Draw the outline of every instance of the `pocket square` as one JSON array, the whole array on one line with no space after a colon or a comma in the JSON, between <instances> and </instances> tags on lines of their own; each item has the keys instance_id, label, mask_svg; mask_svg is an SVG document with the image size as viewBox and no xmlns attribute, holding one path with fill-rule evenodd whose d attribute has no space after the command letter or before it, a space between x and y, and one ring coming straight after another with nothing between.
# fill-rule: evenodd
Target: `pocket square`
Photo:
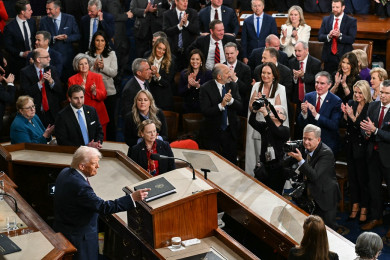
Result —
<instances>
[{"instance_id":1,"label":"pocket square","mask_svg":"<svg viewBox=\"0 0 390 260\"><path fill-rule=\"evenodd\" d=\"M70 27L64 27L63 29L65 30L69 28Z\"/></svg>"},{"instance_id":2,"label":"pocket square","mask_svg":"<svg viewBox=\"0 0 390 260\"><path fill-rule=\"evenodd\" d=\"M92 125L97 121L94 121L89 124Z\"/></svg>"}]
</instances>

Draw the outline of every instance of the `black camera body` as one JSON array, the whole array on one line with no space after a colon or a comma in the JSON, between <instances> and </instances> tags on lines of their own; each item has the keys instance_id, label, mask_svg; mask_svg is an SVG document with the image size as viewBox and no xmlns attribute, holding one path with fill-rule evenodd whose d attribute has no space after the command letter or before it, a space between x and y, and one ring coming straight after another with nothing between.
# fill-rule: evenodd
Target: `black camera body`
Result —
<instances>
[{"instance_id":1,"label":"black camera body","mask_svg":"<svg viewBox=\"0 0 390 260\"><path fill-rule=\"evenodd\" d=\"M252 103L252 106L253 110L258 110L265 105L268 106L269 102L266 98L265 94L264 96L263 94L262 97L256 100Z\"/></svg>"},{"instance_id":2,"label":"black camera body","mask_svg":"<svg viewBox=\"0 0 390 260\"><path fill-rule=\"evenodd\" d=\"M293 141L289 141L285 143L283 147L283 151L286 153L292 152L296 152L296 149L301 149L299 148L303 147L303 141L301 140L297 140Z\"/></svg>"}]
</instances>

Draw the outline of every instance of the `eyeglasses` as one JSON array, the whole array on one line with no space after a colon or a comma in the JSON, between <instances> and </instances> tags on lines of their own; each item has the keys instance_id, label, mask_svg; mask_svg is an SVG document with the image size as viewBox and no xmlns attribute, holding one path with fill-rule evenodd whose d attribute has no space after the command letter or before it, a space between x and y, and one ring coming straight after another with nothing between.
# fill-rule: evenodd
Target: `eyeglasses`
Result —
<instances>
[{"instance_id":1,"label":"eyeglasses","mask_svg":"<svg viewBox=\"0 0 390 260\"><path fill-rule=\"evenodd\" d=\"M32 106L24 108L21 109L30 110L35 110L35 105Z\"/></svg>"}]
</instances>

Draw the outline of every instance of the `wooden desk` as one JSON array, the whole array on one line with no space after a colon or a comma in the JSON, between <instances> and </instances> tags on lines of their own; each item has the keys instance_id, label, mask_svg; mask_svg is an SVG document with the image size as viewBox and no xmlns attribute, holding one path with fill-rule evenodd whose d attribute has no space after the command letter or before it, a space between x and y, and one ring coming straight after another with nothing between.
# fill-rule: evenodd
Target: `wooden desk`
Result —
<instances>
[{"instance_id":1,"label":"wooden desk","mask_svg":"<svg viewBox=\"0 0 390 260\"><path fill-rule=\"evenodd\" d=\"M17 235L10 238L22 249L22 251L3 256L7 259L72 259L76 249L61 233L55 233L31 207L19 194L16 190L17 187L13 181L5 174L1 179L5 180L5 191L16 199L18 207L18 216L26 226L16 231L11 231L9 235ZM12 208L14 208L14 202L8 197L4 196L5 200L10 206ZM33 233L26 234L22 231L28 229Z\"/></svg>"}]
</instances>

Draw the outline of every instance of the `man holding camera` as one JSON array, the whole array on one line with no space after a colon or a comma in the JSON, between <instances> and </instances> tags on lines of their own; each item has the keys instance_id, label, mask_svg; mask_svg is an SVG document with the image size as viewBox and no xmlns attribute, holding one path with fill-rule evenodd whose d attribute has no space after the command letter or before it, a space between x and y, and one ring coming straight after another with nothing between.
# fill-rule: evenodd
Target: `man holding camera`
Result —
<instances>
[{"instance_id":1,"label":"man holding camera","mask_svg":"<svg viewBox=\"0 0 390 260\"><path fill-rule=\"evenodd\" d=\"M334 165L335 162L333 153L329 147L321 141L321 129L317 126L311 124L307 124L303 131L303 147L300 149L296 148L296 152L290 152L287 154L293 158L287 159L287 163L292 163L294 158L297 161L299 166L296 171L300 173L307 182L307 189L306 189L308 197L314 200L316 207L314 213L322 217L326 225L336 230L337 226L336 219L337 206L340 196Z\"/></svg>"}]
</instances>

